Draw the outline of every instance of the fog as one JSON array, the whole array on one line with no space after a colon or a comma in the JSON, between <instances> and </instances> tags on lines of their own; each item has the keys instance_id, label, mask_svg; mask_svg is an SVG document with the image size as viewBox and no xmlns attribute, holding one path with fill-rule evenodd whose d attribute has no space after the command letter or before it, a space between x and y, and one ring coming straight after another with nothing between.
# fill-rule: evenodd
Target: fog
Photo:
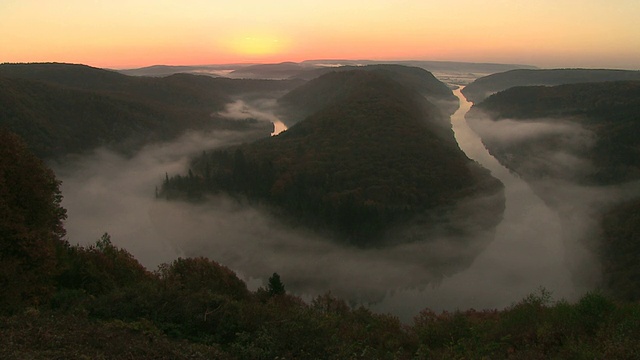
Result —
<instances>
[{"instance_id":1,"label":"fog","mask_svg":"<svg viewBox=\"0 0 640 360\"><path fill-rule=\"evenodd\" d=\"M509 153L516 153L517 161L513 162L513 166L521 173L534 174L543 174L548 177L577 180L585 178L594 168L590 161L582 155L594 145L596 138L593 133L585 129L577 122L566 119L536 119L520 120L502 119L496 122L490 119L480 111L475 111L474 116L467 120L471 128L491 147ZM517 153L524 150L527 155L526 159L518 157Z\"/></svg>"},{"instance_id":2,"label":"fog","mask_svg":"<svg viewBox=\"0 0 640 360\"><path fill-rule=\"evenodd\" d=\"M263 284L274 271L279 273L288 289L308 299L328 291L356 303L380 302L389 289L417 288L441 279L443 275L457 270L457 266L449 264L462 258L473 258L492 238L492 232L473 232L480 240L469 245L463 235L456 239L434 237L428 242L416 242L377 249L362 249L339 245L330 239L325 239L301 229L289 229L265 210L243 205L225 196L217 196L202 204L154 199L154 187L160 185L166 174L183 174L188 167L189 156L210 148L240 141L243 134L226 132L205 134L189 133L174 142L147 146L130 158L102 149L76 159L56 168L57 176L63 181L64 207L68 208L67 237L71 243L92 244L106 231L111 235L113 243L128 250L148 268L154 270L158 264L171 261L180 256L206 256L233 269L254 288ZM447 222L459 228L472 228L473 210L496 201L490 194L457 204Z\"/></svg>"},{"instance_id":3,"label":"fog","mask_svg":"<svg viewBox=\"0 0 640 360\"><path fill-rule=\"evenodd\" d=\"M562 202L573 208L570 212L559 211L541 200L529 185L505 169L485 149L463 118L470 105L464 102L452 119L457 140L468 156L485 166L505 184L506 208L504 219L494 232L477 226L477 222L502 198L496 194L476 197L456 204L444 226L465 230L457 237L435 230L420 235L426 240L379 248L361 249L341 245L300 228L290 229L266 210L245 205L224 196L215 196L200 204L154 199L154 189L162 183L165 175L185 174L190 156L212 148L243 141L246 135L238 132L188 133L175 141L146 146L133 156L127 157L102 149L55 166L56 175L63 181L64 207L68 209L67 238L71 243L92 244L106 231L110 234L115 245L125 248L151 270L180 256L205 256L231 268L254 289L263 285L273 272L278 272L288 290L308 300L328 291L353 303L369 304L374 310L392 313L407 321L425 307L440 310L499 308L511 305L542 286L551 291L555 299L575 299L598 284L599 274L597 263L583 240L594 232L594 202L608 198L608 194L567 183L561 188L556 184L546 184L564 196ZM245 100L230 103L220 115L240 119L250 117L267 121L277 121L269 109L275 104L270 100ZM569 131L564 125L539 130L541 134ZM517 129L521 139L528 139L527 131ZM501 129L494 136L505 137L509 130ZM564 213L572 213L571 219L566 219ZM527 125L531 129L538 129L536 125Z\"/></svg>"},{"instance_id":4,"label":"fog","mask_svg":"<svg viewBox=\"0 0 640 360\"><path fill-rule=\"evenodd\" d=\"M574 148L576 147L581 149L592 145L594 140L594 136L575 122L565 120L553 119L530 119L525 121L521 120L503 119L499 121L494 121L487 119L480 119L476 120L477 126L473 126L474 131L480 135L482 139L502 145L509 145L521 143L524 141L538 139L541 137L556 136L562 136L563 146Z\"/></svg>"}]
</instances>

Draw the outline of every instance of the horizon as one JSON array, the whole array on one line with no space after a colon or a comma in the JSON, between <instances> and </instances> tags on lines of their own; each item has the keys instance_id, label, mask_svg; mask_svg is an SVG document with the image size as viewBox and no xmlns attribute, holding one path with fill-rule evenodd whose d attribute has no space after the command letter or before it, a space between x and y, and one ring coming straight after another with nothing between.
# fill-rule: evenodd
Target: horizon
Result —
<instances>
[{"instance_id":1,"label":"horizon","mask_svg":"<svg viewBox=\"0 0 640 360\"><path fill-rule=\"evenodd\" d=\"M311 59L332 59L386 61L436 61L530 65L542 68L581 68L640 69L640 29L634 21L640 13L640 3L632 0L616 0L613 5L595 0L555 2L551 0L480 3L473 0L462 0L455 4L406 0L401 2L348 0L295 2L283 1L268 3L246 0L220 6L204 0L193 0L188 6L173 0L98 3L75 0L61 0L54 3L34 0L7 0L0 5L0 62L58 62L84 64L100 68L129 69L158 65L181 66L299 62Z\"/></svg>"},{"instance_id":2,"label":"horizon","mask_svg":"<svg viewBox=\"0 0 640 360\"><path fill-rule=\"evenodd\" d=\"M193 68L202 67L221 67L226 66L238 68L247 67L257 65L276 65L290 63L295 64L299 64L319 62L334 62L339 63L344 62L348 63L353 62L371 62L365 65L410 62L417 62L451 64L486 65L509 66L521 67L524 69L531 68L535 70L587 69L588 70L615 70L640 71L640 67L636 68L596 67L564 66L566 67L542 67L531 64L515 63L481 62L468 61L446 60L412 59L390 59L382 60L360 59L308 59L299 61L261 62L214 63L192 64L176 64L154 63L147 65L131 67L101 67L85 63L73 62L51 61L8 62L0 62L0 65L7 64L60 64L86 66L107 70L118 71L137 70L158 67L189 67ZM312 64L313 67L321 67L324 65ZM335 65L336 66L345 66L345 64ZM405 64L404 66L414 66Z\"/></svg>"}]
</instances>

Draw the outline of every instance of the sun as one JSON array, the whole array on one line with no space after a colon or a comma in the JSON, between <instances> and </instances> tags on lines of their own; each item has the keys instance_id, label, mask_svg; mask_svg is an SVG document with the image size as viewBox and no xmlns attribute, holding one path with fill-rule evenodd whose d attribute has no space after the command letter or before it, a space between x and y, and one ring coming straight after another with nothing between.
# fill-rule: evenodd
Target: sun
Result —
<instances>
[{"instance_id":1,"label":"sun","mask_svg":"<svg viewBox=\"0 0 640 360\"><path fill-rule=\"evenodd\" d=\"M286 47L286 41L279 37L273 35L255 34L247 34L242 36L238 36L232 39L228 43L228 47L231 52L239 55L255 57L277 55L283 53Z\"/></svg>"}]
</instances>

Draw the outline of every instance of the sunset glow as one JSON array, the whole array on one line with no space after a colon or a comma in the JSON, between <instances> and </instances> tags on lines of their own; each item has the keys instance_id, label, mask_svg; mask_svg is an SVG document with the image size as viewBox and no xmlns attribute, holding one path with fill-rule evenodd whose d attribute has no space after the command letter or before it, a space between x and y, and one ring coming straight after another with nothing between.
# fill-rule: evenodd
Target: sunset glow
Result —
<instances>
[{"instance_id":1,"label":"sunset glow","mask_svg":"<svg viewBox=\"0 0 640 360\"><path fill-rule=\"evenodd\" d=\"M185 2L170 0L155 1L143 0L133 2L118 0L107 2L71 0L48 1L28 0L5 0L0 3L0 62L28 62L51 61L82 63L103 67L136 67L157 64L208 64L238 62L271 62L329 58L392 60L411 59L518 63L549 67L589 67L640 68L640 28L636 25L640 14L640 2L633 0L617 0L606 2L596 0L486 1L462 0L458 2L357 0L274 1L242 0L224 3L200 0Z\"/></svg>"}]
</instances>

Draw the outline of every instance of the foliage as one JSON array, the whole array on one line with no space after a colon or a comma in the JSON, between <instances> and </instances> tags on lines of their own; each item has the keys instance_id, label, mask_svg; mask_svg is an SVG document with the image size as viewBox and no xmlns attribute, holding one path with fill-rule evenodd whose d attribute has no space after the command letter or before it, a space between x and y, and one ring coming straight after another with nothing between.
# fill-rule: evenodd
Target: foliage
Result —
<instances>
[{"instance_id":1,"label":"foliage","mask_svg":"<svg viewBox=\"0 0 640 360\"><path fill-rule=\"evenodd\" d=\"M285 293L285 287L280 278L279 274L275 273L273 273L273 274L268 280L268 288L267 290L270 296L284 295Z\"/></svg>"},{"instance_id":2,"label":"foliage","mask_svg":"<svg viewBox=\"0 0 640 360\"><path fill-rule=\"evenodd\" d=\"M147 271L128 251L119 248L112 244L110 236L106 232L94 245L87 247L77 245L73 246L66 244L66 250L59 255L61 272L56 280L60 288L82 290L91 295L99 295L111 292L116 289L138 283L150 277Z\"/></svg>"},{"instance_id":3,"label":"foliage","mask_svg":"<svg viewBox=\"0 0 640 360\"><path fill-rule=\"evenodd\" d=\"M8 360L34 359L101 359L151 359L155 360L190 359L235 359L215 346L192 343L185 340L172 339L163 334L154 324L145 320L130 322L124 322L119 320L97 321L81 316L32 310L28 312L0 318L0 358Z\"/></svg>"},{"instance_id":4,"label":"foliage","mask_svg":"<svg viewBox=\"0 0 640 360\"><path fill-rule=\"evenodd\" d=\"M22 140L6 130L0 129L0 312L9 310L17 306L34 305L46 300L52 294L53 284L50 275L56 273L57 265L56 252L65 233L62 222L66 217L66 210L61 207L62 196L59 190L59 184L52 171L45 166L43 162L30 153Z\"/></svg>"},{"instance_id":5,"label":"foliage","mask_svg":"<svg viewBox=\"0 0 640 360\"><path fill-rule=\"evenodd\" d=\"M604 216L602 221L603 235L603 244L600 250L603 266L604 279L606 287L611 294L617 298L629 301L640 301L640 200L632 200L619 205L608 211Z\"/></svg>"}]
</instances>

